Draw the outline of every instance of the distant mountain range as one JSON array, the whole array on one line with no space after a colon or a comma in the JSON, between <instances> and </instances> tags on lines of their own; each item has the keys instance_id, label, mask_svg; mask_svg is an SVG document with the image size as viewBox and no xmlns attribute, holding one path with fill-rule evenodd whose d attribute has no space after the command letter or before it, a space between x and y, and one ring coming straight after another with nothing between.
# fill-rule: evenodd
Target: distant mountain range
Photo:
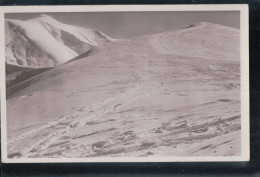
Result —
<instances>
[{"instance_id":1,"label":"distant mountain range","mask_svg":"<svg viewBox=\"0 0 260 177\"><path fill-rule=\"evenodd\" d=\"M98 46L103 44L115 40L98 30L82 28L82 27L64 24L47 15L42 15L40 16L26 21L6 19L5 22L6 50L6 63L11 64L24 66L45 67L55 66L65 62L88 50L93 46Z\"/></svg>"},{"instance_id":2,"label":"distant mountain range","mask_svg":"<svg viewBox=\"0 0 260 177\"><path fill-rule=\"evenodd\" d=\"M115 40L98 30L82 28L82 27L64 24L47 15L41 15L39 17L24 21L19 20L7 19L5 20L6 52L6 63L14 65L34 67L52 67L66 62L72 59L80 58L93 51L91 51L93 47L104 45L105 43L115 41ZM208 58L216 58L223 59L223 55L228 60L236 60L239 55L239 30L229 27L203 22L202 22L191 25L184 29L164 32L164 33L148 35L148 37L154 41L153 46L158 52L172 54Z\"/></svg>"}]
</instances>

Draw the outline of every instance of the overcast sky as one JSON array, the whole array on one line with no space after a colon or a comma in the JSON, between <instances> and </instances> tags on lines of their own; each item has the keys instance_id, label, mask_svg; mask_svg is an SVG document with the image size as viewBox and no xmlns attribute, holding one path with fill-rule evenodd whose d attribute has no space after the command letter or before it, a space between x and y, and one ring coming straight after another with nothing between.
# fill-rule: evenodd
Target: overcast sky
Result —
<instances>
[{"instance_id":1,"label":"overcast sky","mask_svg":"<svg viewBox=\"0 0 260 177\"><path fill-rule=\"evenodd\" d=\"M39 16L40 14L44 14L49 15L61 22L68 24L76 25L84 27L89 28L97 29L112 37L117 38L126 38L135 36L139 35L157 33L163 32L168 30L172 30L186 27L197 22L208 22L215 23L232 27L239 28L240 24L239 11L227 11L225 12L217 11L213 12L86 12L82 13L77 12L73 13L40 13L6 14L6 18L14 19L27 20Z\"/></svg>"}]
</instances>

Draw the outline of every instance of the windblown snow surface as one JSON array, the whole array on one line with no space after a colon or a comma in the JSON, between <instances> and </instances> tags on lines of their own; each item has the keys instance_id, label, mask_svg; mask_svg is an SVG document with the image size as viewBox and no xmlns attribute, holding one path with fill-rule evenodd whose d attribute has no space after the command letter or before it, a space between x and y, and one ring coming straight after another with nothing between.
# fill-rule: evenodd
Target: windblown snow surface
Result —
<instances>
[{"instance_id":1,"label":"windblown snow surface","mask_svg":"<svg viewBox=\"0 0 260 177\"><path fill-rule=\"evenodd\" d=\"M11 64L26 66L34 66L38 67L55 66L59 64L63 63L88 50L93 46L101 45L107 42L113 41L115 40L111 38L98 30L88 29L76 26L64 24L58 21L47 15L41 15L40 17L32 19L26 21L7 19L5 21L6 63Z\"/></svg>"},{"instance_id":2,"label":"windblown snow surface","mask_svg":"<svg viewBox=\"0 0 260 177\"><path fill-rule=\"evenodd\" d=\"M88 52L79 57L8 88L7 112L8 130L8 158L85 157L111 157L184 156L240 156L240 138L241 134L240 109L240 65L239 42L239 30L219 25L207 23L198 23L184 29L114 41L95 48L90 56ZM75 55L68 50L69 55Z\"/></svg>"}]
</instances>

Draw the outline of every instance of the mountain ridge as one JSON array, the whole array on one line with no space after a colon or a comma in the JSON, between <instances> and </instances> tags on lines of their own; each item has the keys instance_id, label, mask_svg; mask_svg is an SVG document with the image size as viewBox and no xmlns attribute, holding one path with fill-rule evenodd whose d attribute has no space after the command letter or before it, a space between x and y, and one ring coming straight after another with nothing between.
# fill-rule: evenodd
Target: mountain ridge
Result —
<instances>
[{"instance_id":1,"label":"mountain ridge","mask_svg":"<svg viewBox=\"0 0 260 177\"><path fill-rule=\"evenodd\" d=\"M107 59L119 58L121 62L125 62L125 58L127 55L127 63L133 65L130 63L136 64L135 61L131 61L138 57L143 57L146 55L151 56L166 55L173 58L188 58L189 60L196 59L210 60L237 61L239 60L239 44L238 40L239 36L239 30L223 26L205 22L200 22L191 28L187 29L172 30L161 33L145 35L124 39L117 40L113 42L107 43L97 48L95 47L91 47L85 52L72 58L56 68L55 70L60 70L60 67L64 67L69 63L74 62L77 60L82 60L86 59L91 60L94 58L101 60L100 62L108 62ZM14 84L11 90L8 90L8 95L11 95L17 91L10 91L17 88L25 88ZM33 81L29 80L22 83L23 84L27 82L26 87ZM40 77L44 75L48 75L48 73L42 73Z\"/></svg>"},{"instance_id":2,"label":"mountain ridge","mask_svg":"<svg viewBox=\"0 0 260 177\"><path fill-rule=\"evenodd\" d=\"M87 29L80 27L76 27L72 25L67 25L60 22L46 15L42 15L39 17L24 21L19 20L7 19L5 20L6 52L6 59L7 63L26 66L33 66L40 67L51 66L55 66L65 62L88 50L92 46L97 46L102 45L107 42L116 40L106 35L99 30L91 29Z\"/></svg>"}]
</instances>

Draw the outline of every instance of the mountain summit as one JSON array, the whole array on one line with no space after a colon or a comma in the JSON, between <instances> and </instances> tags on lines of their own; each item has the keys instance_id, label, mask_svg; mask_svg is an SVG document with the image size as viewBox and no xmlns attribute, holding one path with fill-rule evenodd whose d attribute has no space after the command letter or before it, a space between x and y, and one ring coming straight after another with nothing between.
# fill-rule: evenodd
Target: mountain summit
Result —
<instances>
[{"instance_id":1,"label":"mountain summit","mask_svg":"<svg viewBox=\"0 0 260 177\"><path fill-rule=\"evenodd\" d=\"M42 67L58 65L65 62L78 55L89 50L93 46L98 46L103 44L115 40L100 31L93 29L87 29L82 27L64 24L47 15L42 14L39 17L24 21L19 20L7 19L5 21L6 62L9 64L14 64L16 65Z\"/></svg>"}]
</instances>

